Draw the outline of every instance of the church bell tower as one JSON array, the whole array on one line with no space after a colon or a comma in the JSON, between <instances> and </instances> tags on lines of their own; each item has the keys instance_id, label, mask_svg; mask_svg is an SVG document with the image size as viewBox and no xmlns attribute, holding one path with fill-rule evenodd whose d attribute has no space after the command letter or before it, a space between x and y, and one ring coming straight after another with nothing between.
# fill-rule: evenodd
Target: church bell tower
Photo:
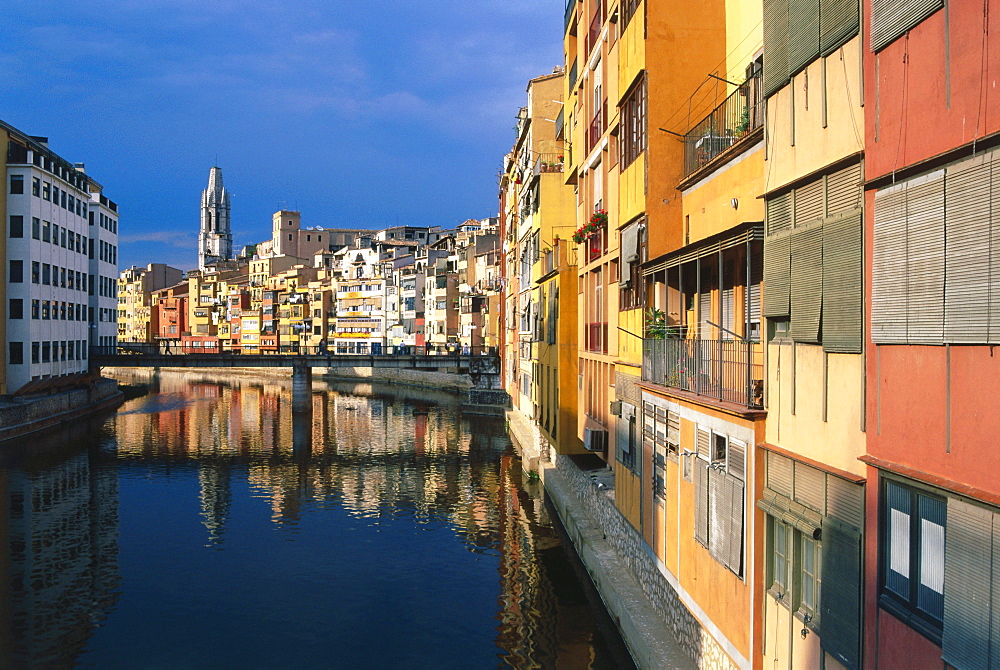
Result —
<instances>
[{"instance_id":1,"label":"church bell tower","mask_svg":"<svg viewBox=\"0 0 1000 670\"><path fill-rule=\"evenodd\" d=\"M201 200L201 222L199 236L199 269L203 271L212 260L232 260L232 236L230 226L230 193L224 188L221 167L211 167L208 186L203 192Z\"/></svg>"}]
</instances>

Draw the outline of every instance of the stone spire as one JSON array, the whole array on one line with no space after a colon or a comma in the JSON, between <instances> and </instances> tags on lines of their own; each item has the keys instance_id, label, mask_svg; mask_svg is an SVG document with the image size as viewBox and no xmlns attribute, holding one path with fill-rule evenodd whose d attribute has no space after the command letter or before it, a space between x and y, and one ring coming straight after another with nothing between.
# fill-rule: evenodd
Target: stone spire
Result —
<instances>
[{"instance_id":1,"label":"stone spire","mask_svg":"<svg viewBox=\"0 0 1000 670\"><path fill-rule=\"evenodd\" d=\"M230 226L230 196L223 184L222 169L216 166L211 168L207 188L203 191L201 201L201 222L199 236L199 269L203 271L209 263L215 260L232 260L232 238Z\"/></svg>"}]
</instances>

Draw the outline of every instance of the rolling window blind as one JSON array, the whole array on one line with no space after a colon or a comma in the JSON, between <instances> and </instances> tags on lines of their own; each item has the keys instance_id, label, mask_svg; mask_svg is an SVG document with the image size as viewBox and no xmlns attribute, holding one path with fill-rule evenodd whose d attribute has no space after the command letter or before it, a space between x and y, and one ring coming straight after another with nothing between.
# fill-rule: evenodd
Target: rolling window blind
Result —
<instances>
[{"instance_id":1,"label":"rolling window blind","mask_svg":"<svg viewBox=\"0 0 1000 670\"><path fill-rule=\"evenodd\" d=\"M872 0L871 9L870 48L876 52L884 48L943 6L943 0Z\"/></svg>"},{"instance_id":2,"label":"rolling window blind","mask_svg":"<svg viewBox=\"0 0 1000 670\"><path fill-rule=\"evenodd\" d=\"M927 175L910 180L907 191L907 285L905 294L907 311L907 341L931 344L943 344L944 310L945 251L944 170L939 170Z\"/></svg>"},{"instance_id":3,"label":"rolling window blind","mask_svg":"<svg viewBox=\"0 0 1000 670\"><path fill-rule=\"evenodd\" d=\"M823 228L823 273L822 342L825 351L837 353L860 353L862 349L862 327L863 305L862 278L862 217L859 209L854 214L825 221Z\"/></svg>"},{"instance_id":4,"label":"rolling window blind","mask_svg":"<svg viewBox=\"0 0 1000 670\"><path fill-rule=\"evenodd\" d=\"M874 204L871 331L873 342L891 344L903 344L907 342L906 333L907 306L904 297L906 293L906 257L907 247L906 192L906 182L876 191Z\"/></svg>"},{"instance_id":5,"label":"rolling window blind","mask_svg":"<svg viewBox=\"0 0 1000 670\"><path fill-rule=\"evenodd\" d=\"M845 43L859 31L859 0L820 0L820 53L825 56L831 53Z\"/></svg>"},{"instance_id":6,"label":"rolling window blind","mask_svg":"<svg viewBox=\"0 0 1000 670\"><path fill-rule=\"evenodd\" d=\"M820 0L788 0L788 62L790 75L796 74L819 55L820 47Z\"/></svg>"},{"instance_id":7,"label":"rolling window blind","mask_svg":"<svg viewBox=\"0 0 1000 670\"><path fill-rule=\"evenodd\" d=\"M789 31L788 19L789 7L789 0L763 0L763 40L764 44L763 57L763 93L765 97L769 97L787 83L789 79L789 57L788 53Z\"/></svg>"},{"instance_id":8,"label":"rolling window blind","mask_svg":"<svg viewBox=\"0 0 1000 670\"><path fill-rule=\"evenodd\" d=\"M861 568L861 535L858 530L829 518L825 518L823 524L822 563L822 576L820 604L821 647L848 668L853 670L861 667L861 623L863 619L861 590L863 579Z\"/></svg>"},{"instance_id":9,"label":"rolling window blind","mask_svg":"<svg viewBox=\"0 0 1000 670\"><path fill-rule=\"evenodd\" d=\"M991 581L996 589L989 560L990 552L984 550L984 541L988 549L995 532L994 514L988 510L951 498L947 502L947 529L945 537L945 574L944 617L942 637L942 658L950 665L957 668L978 668L995 667L990 661L990 645ZM996 653L993 660L1000 660L1000 653Z\"/></svg>"},{"instance_id":10,"label":"rolling window blind","mask_svg":"<svg viewBox=\"0 0 1000 670\"><path fill-rule=\"evenodd\" d=\"M993 166L990 153L967 159L947 168L946 175L948 229L947 234L947 263L945 273L945 340L954 343L973 343L989 341L990 319L989 301L990 291L990 272L984 272L981 263L984 252L983 242L990 239L992 217L983 215L983 186L990 183Z\"/></svg>"},{"instance_id":11,"label":"rolling window blind","mask_svg":"<svg viewBox=\"0 0 1000 670\"><path fill-rule=\"evenodd\" d=\"M764 251L763 304L763 315L770 318L789 317L790 311L791 270L790 236L777 239L766 239Z\"/></svg>"},{"instance_id":12,"label":"rolling window blind","mask_svg":"<svg viewBox=\"0 0 1000 670\"><path fill-rule=\"evenodd\" d=\"M791 314L790 335L795 341L815 343L819 342L822 299L822 227L814 227L797 231L791 235L791 280L790 284Z\"/></svg>"}]
</instances>

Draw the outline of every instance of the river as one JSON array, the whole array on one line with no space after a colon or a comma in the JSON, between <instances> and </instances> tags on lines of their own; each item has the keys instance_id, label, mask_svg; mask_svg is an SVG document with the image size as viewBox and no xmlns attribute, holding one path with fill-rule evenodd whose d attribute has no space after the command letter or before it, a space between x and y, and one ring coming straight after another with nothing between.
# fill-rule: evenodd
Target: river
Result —
<instances>
[{"instance_id":1,"label":"river","mask_svg":"<svg viewBox=\"0 0 1000 670\"><path fill-rule=\"evenodd\" d=\"M4 543L0 582L6 590L0 608L0 667L187 668L606 668L631 667L631 660L548 507L539 484L523 475L500 418L464 413L458 397L425 389L314 381L311 412L292 415L290 380L272 377L213 377L209 374L136 371L121 380L151 384L151 394L127 402L115 414L0 449L0 534Z\"/></svg>"}]
</instances>

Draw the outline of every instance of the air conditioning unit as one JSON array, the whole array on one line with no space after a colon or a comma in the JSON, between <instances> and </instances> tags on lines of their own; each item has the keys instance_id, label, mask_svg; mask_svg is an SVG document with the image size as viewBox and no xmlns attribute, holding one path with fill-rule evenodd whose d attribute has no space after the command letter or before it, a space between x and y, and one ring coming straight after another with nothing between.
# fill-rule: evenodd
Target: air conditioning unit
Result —
<instances>
[{"instance_id":1,"label":"air conditioning unit","mask_svg":"<svg viewBox=\"0 0 1000 670\"><path fill-rule=\"evenodd\" d=\"M606 448L607 440L607 431L602 429L597 429L585 428L584 435L584 447L590 451L599 451L603 452Z\"/></svg>"},{"instance_id":2,"label":"air conditioning unit","mask_svg":"<svg viewBox=\"0 0 1000 670\"><path fill-rule=\"evenodd\" d=\"M610 413L614 416L621 416L622 412L622 401L618 400L610 402Z\"/></svg>"}]
</instances>

